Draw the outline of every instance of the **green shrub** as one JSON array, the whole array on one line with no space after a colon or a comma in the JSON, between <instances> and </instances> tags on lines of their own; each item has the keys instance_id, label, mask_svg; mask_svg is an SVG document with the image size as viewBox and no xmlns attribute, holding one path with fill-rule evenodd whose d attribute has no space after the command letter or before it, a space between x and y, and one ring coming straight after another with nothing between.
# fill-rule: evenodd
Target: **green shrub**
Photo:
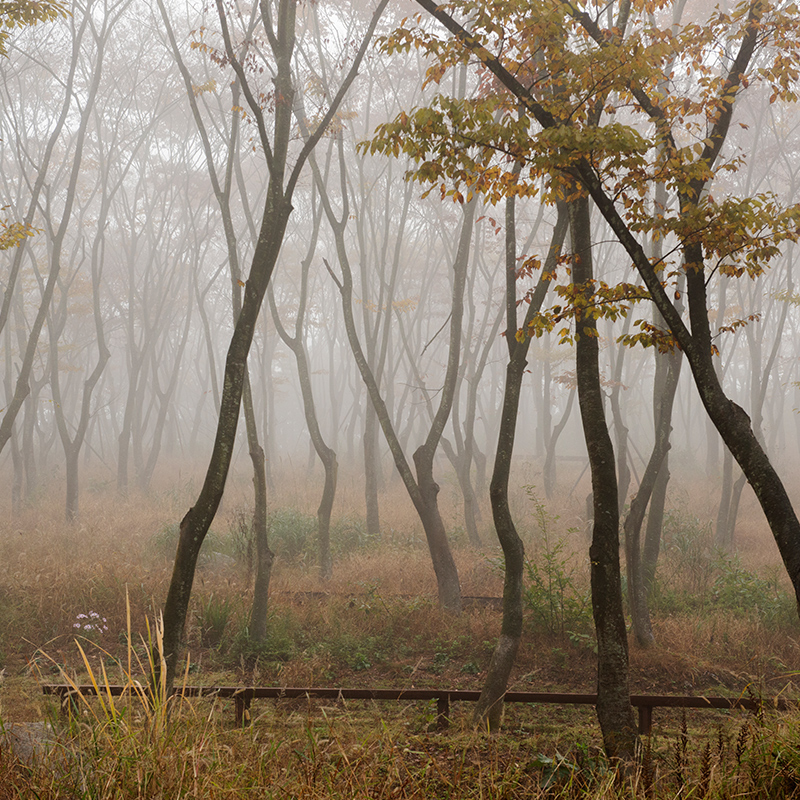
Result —
<instances>
[{"instance_id":1,"label":"green shrub","mask_svg":"<svg viewBox=\"0 0 800 800\"><path fill-rule=\"evenodd\" d=\"M315 535L317 528L317 516L305 514L296 509L289 508L277 510L270 514L268 523L270 547L277 557L292 563L313 562L315 550Z\"/></svg>"},{"instance_id":2,"label":"green shrub","mask_svg":"<svg viewBox=\"0 0 800 800\"><path fill-rule=\"evenodd\" d=\"M703 607L706 603L714 572L712 555L713 547L712 524L684 511L670 510L664 513L661 538L661 553L650 597L651 610L666 614L691 612Z\"/></svg>"},{"instance_id":3,"label":"green shrub","mask_svg":"<svg viewBox=\"0 0 800 800\"><path fill-rule=\"evenodd\" d=\"M200 599L195 615L200 632L202 642L204 646L216 649L220 647L230 618L233 611L233 601L228 597L221 598L213 593L207 597Z\"/></svg>"},{"instance_id":4,"label":"green shrub","mask_svg":"<svg viewBox=\"0 0 800 800\"><path fill-rule=\"evenodd\" d=\"M260 660L268 662L285 662L291 660L298 651L297 637L302 635L302 629L291 610L278 610L272 609L268 612L267 633L263 640L257 641L250 637L248 622L244 619L238 632L233 639L229 655L235 663L243 660L250 663Z\"/></svg>"},{"instance_id":5,"label":"green shrub","mask_svg":"<svg viewBox=\"0 0 800 800\"><path fill-rule=\"evenodd\" d=\"M550 514L543 503L535 495L532 487L526 487L528 495L534 506L533 518L539 531L537 552L525 562L526 586L524 596L535 628L563 637L571 633L583 633L592 629L591 603L588 589L579 585L574 564L570 555L566 551L566 541L562 538L554 538L551 530L559 517Z\"/></svg>"},{"instance_id":6,"label":"green shrub","mask_svg":"<svg viewBox=\"0 0 800 800\"><path fill-rule=\"evenodd\" d=\"M754 615L767 624L783 624L796 621L795 603L792 597L779 586L776 573L768 578L762 578L743 568L738 557L721 552L713 562L717 573L711 588L711 600L715 607L729 610L740 616Z\"/></svg>"},{"instance_id":7,"label":"green shrub","mask_svg":"<svg viewBox=\"0 0 800 800\"><path fill-rule=\"evenodd\" d=\"M380 544L380 537L368 535L365 520L354 515L348 515L334 522L331 527L331 548L334 556L342 556L361 550L373 548Z\"/></svg>"},{"instance_id":8,"label":"green shrub","mask_svg":"<svg viewBox=\"0 0 800 800\"><path fill-rule=\"evenodd\" d=\"M781 626L794 623L796 616L794 599L779 584L777 572L768 577L761 577L745 569L737 556L714 548L711 523L685 513L671 511L665 514L662 536L662 553L650 599L652 610L665 614L674 613L696 613L708 607L731 612L735 616L756 618L769 625Z\"/></svg>"},{"instance_id":9,"label":"green shrub","mask_svg":"<svg viewBox=\"0 0 800 800\"><path fill-rule=\"evenodd\" d=\"M336 661L355 671L361 671L369 669L375 664L385 661L384 642L382 637L365 634L354 633L350 631L332 632L331 637L324 642L323 647Z\"/></svg>"}]
</instances>

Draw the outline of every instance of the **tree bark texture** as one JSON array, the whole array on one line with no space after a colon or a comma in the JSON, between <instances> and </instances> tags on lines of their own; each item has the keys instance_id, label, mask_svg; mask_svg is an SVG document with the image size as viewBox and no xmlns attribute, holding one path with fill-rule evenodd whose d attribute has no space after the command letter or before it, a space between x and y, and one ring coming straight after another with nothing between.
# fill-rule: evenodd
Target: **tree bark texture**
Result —
<instances>
[{"instance_id":1,"label":"tree bark texture","mask_svg":"<svg viewBox=\"0 0 800 800\"><path fill-rule=\"evenodd\" d=\"M576 350L576 369L579 405L590 466L593 497L593 526L590 550L592 606L597 638L598 660L597 711L607 755L612 759L633 760L636 755L638 737L630 700L627 633L622 601L619 552L619 513L614 451L605 417L599 369L599 346L596 322L590 311L584 314L582 304L576 309L575 326ZM592 246L589 203L587 196L570 202L570 228L573 253L572 278L574 286L583 290L586 301L593 294Z\"/></svg>"}]
</instances>

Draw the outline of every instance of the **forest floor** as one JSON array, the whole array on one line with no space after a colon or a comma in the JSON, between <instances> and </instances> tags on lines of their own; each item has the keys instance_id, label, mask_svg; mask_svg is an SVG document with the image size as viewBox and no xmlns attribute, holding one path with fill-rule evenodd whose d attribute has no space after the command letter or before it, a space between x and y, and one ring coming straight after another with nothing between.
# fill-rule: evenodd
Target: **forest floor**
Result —
<instances>
[{"instance_id":1,"label":"forest floor","mask_svg":"<svg viewBox=\"0 0 800 800\"><path fill-rule=\"evenodd\" d=\"M183 718L179 743L174 732L155 737L153 720L131 731L143 710L129 709L124 724L96 701L82 710L77 738L106 739L90 769L103 786L149 783L149 790L80 790L97 797L214 796L209 765L225 761L229 781L219 796L251 796L255 786L281 784L274 796L499 796L554 790L601 796L622 790L608 782L593 708L507 704L502 735L489 739L471 730L471 703L455 704L449 732L434 731L435 703L384 703L284 700L253 702L253 724L246 735L234 728L232 702L185 701L164 728ZM246 508L232 494L199 565L187 635L186 681L190 684L480 689L501 624L497 608L469 604L459 618L439 611L425 544L401 499L381 542L369 542L356 513L340 513L333 534L336 562L333 580L321 582L314 567L313 512L286 492L287 503L272 510L271 545L277 556L272 580L268 639L256 646L247 637L250 583ZM166 591L179 520L193 494L188 486L160 497L120 500L101 488L86 497L79 525L64 526L55 507L42 503L0 522L0 718L3 723L58 721L56 702L43 698L39 684L107 676L110 682L125 682L129 659L146 681L146 639ZM754 509L744 502L735 555L714 551L710 526L687 499L668 516L652 609L656 645L646 651L631 645L631 692L637 694L716 695L800 699L800 628L785 578L775 564L774 545ZM595 656L585 563L586 524L564 501L542 504L531 489L518 500L528 558L525 635L509 688L523 691L594 692ZM738 776L736 794L776 796L776 774L787 797L800 770L800 755L787 768L764 742L800 743L796 714L754 718L745 712L668 711L655 711L651 761L625 790L673 797L669 792L729 796L727 778ZM497 546L471 547L456 528L455 550L464 596L499 597L503 586ZM119 775L121 758L131 747L155 772ZM57 781L32 784L39 796L60 797ZM276 760L272 766L246 767L255 751ZM195 760L193 777L186 772L187 753ZM173 765L158 779L156 764ZM471 789L458 794L468 774Z\"/></svg>"}]
</instances>

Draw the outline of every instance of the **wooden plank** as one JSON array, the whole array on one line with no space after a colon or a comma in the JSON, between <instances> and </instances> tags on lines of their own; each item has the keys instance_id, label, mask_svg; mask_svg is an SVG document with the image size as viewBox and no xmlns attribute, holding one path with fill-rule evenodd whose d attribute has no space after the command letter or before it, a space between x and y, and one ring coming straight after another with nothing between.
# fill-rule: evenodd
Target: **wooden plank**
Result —
<instances>
[{"instance_id":1,"label":"wooden plank","mask_svg":"<svg viewBox=\"0 0 800 800\"><path fill-rule=\"evenodd\" d=\"M455 701L476 702L482 692L475 690L420 689L384 689L321 687L182 686L173 690L173 696L234 698L237 725L249 722L249 710L252 699L286 699L306 697L339 700L374 700L397 701L437 700L437 726L444 729L449 724L450 704ZM785 711L789 705L783 697L763 702L751 697L685 696L661 695L631 695L631 705L638 709L638 725L640 734L649 735L652 729L652 713L654 708L740 709L755 710L766 706ZM561 693L546 693L510 691L504 695L505 702L568 705L596 705L597 694ZM43 694L59 695L65 711L78 695L92 696L98 693L93 685L74 686L59 684L42 684ZM129 685L100 686L100 693L119 696L125 693L140 693L142 688Z\"/></svg>"}]
</instances>

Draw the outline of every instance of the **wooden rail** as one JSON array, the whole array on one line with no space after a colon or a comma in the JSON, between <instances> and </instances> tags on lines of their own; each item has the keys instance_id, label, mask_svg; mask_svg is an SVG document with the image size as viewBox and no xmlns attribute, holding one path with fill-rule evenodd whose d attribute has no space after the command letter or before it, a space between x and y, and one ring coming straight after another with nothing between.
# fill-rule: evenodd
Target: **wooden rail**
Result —
<instances>
[{"instance_id":1,"label":"wooden rail","mask_svg":"<svg viewBox=\"0 0 800 800\"><path fill-rule=\"evenodd\" d=\"M451 702L476 702L480 696L479 690L414 689L374 689L307 687L242 687L228 686L208 687L184 686L174 690L173 696L219 698L233 698L235 705L236 723L241 725L250 720L249 709L253 699L324 698L339 700L375 700L398 701L437 700L437 726L442 729L448 727ZM631 695L631 704L638 709L638 724L640 735L650 735L652 728L653 708L745 709L754 711L765 705L756 699L740 697L735 698L692 696ZM596 705L597 694L545 693L510 691L504 695L504 702L569 705ZM43 684L43 694L60 696L62 710L68 710L80 696L92 696L99 693L93 685L72 686L61 684ZM108 687L100 686L99 694L118 696L137 692L132 686L113 685ZM781 710L787 709L787 702L781 698L768 705Z\"/></svg>"}]
</instances>

